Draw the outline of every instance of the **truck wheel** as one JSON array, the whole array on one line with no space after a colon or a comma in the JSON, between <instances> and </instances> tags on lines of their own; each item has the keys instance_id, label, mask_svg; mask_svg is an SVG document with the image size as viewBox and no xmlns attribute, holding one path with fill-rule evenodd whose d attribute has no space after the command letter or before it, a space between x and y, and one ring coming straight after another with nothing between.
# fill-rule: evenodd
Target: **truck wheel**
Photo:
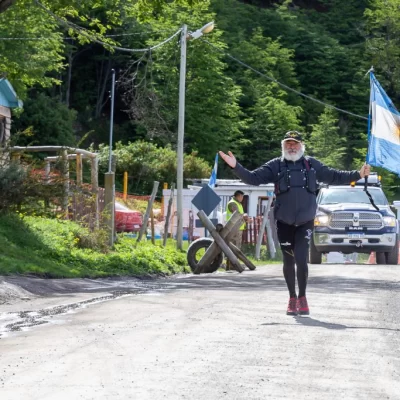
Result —
<instances>
[{"instance_id":1,"label":"truck wheel","mask_svg":"<svg viewBox=\"0 0 400 400\"><path fill-rule=\"evenodd\" d=\"M210 238L199 238L191 243L187 251L187 260L190 267L193 273L195 271L200 260L205 253L208 248L214 241ZM204 268L204 272L209 273L215 272L221 265L223 261L223 255L221 251L213 261L210 266Z\"/></svg>"},{"instance_id":2,"label":"truck wheel","mask_svg":"<svg viewBox=\"0 0 400 400\"><path fill-rule=\"evenodd\" d=\"M321 264L322 262L322 253L317 251L316 246L315 248L313 237L310 242L310 249L309 260L311 264Z\"/></svg>"},{"instance_id":3,"label":"truck wheel","mask_svg":"<svg viewBox=\"0 0 400 400\"><path fill-rule=\"evenodd\" d=\"M380 252L376 252L376 264L377 264L381 265L386 264L386 253Z\"/></svg>"},{"instance_id":4,"label":"truck wheel","mask_svg":"<svg viewBox=\"0 0 400 400\"><path fill-rule=\"evenodd\" d=\"M399 252L399 243L397 237L396 243L392 251L390 252L385 253L386 257L386 263L390 265L396 265L398 264Z\"/></svg>"}]
</instances>

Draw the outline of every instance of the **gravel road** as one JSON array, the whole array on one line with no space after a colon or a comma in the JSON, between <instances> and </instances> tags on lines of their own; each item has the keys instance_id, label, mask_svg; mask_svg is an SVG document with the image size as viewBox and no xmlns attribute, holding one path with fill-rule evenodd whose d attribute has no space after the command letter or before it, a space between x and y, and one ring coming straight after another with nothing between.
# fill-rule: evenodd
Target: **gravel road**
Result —
<instances>
[{"instance_id":1,"label":"gravel road","mask_svg":"<svg viewBox=\"0 0 400 400\"><path fill-rule=\"evenodd\" d=\"M308 295L311 313L310 317L290 317L285 314L288 296L279 265L261 267L239 274L235 272L179 277L154 281L122 280L69 281L68 291L62 289L64 283L11 277L3 280L9 287L19 287L25 300L9 300L0 305L0 400L157 399L243 399L248 400L257 399L400 399L400 266L364 265L331 265L311 266Z\"/></svg>"}]
</instances>

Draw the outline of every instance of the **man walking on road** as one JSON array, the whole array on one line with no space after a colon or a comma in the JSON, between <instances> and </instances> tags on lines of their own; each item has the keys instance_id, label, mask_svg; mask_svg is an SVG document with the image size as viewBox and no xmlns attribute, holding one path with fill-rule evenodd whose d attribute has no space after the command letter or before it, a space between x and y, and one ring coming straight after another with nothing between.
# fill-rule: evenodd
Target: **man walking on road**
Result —
<instances>
[{"instance_id":1,"label":"man walking on road","mask_svg":"<svg viewBox=\"0 0 400 400\"><path fill-rule=\"evenodd\" d=\"M248 217L244 212L242 201L243 203L244 193L240 190L236 190L231 200L228 202L226 210L226 219L227 221L231 218L232 214L236 211L243 215L245 221L240 227L234 237L232 237L231 241L237 248L241 249L243 232L245 230ZM231 270L231 264L228 258L227 260L226 267L226 271Z\"/></svg>"},{"instance_id":2,"label":"man walking on road","mask_svg":"<svg viewBox=\"0 0 400 400\"><path fill-rule=\"evenodd\" d=\"M257 186L261 184L274 183L276 199L274 209L278 237L283 256L283 272L290 296L286 315L309 315L309 308L306 296L306 290L308 275L307 257L317 208L316 197L318 186L317 182L341 185L356 181L370 174L370 166L365 165L358 171L341 171L326 166L315 158L304 156L305 147L301 133L295 131L289 131L284 136L282 143L282 156L271 160L252 172L244 168L230 151L226 154L220 150L219 155L232 168L234 173L245 183ZM298 297L296 291L296 280L295 263L297 267Z\"/></svg>"}]
</instances>

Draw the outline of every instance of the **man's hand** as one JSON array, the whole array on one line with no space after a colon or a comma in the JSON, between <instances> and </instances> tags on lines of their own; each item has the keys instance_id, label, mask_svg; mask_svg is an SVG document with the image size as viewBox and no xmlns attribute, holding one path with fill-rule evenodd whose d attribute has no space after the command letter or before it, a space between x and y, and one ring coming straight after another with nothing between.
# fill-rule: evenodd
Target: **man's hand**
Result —
<instances>
[{"instance_id":1,"label":"man's hand","mask_svg":"<svg viewBox=\"0 0 400 400\"><path fill-rule=\"evenodd\" d=\"M361 168L359 172L361 177L361 178L365 178L365 176L369 176L371 171L371 169L370 165L366 164L364 164Z\"/></svg>"},{"instance_id":2,"label":"man's hand","mask_svg":"<svg viewBox=\"0 0 400 400\"><path fill-rule=\"evenodd\" d=\"M225 152L219 151L219 154L224 161L232 168L235 168L237 162L235 157L231 151L228 151L228 154L223 153Z\"/></svg>"}]
</instances>

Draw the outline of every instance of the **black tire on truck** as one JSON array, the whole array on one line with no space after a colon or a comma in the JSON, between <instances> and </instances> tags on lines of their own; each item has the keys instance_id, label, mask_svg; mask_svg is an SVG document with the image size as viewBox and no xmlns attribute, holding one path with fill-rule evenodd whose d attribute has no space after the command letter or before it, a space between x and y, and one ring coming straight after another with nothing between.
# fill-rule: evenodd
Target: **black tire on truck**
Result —
<instances>
[{"instance_id":1,"label":"black tire on truck","mask_svg":"<svg viewBox=\"0 0 400 400\"><path fill-rule=\"evenodd\" d=\"M386 263L390 265L396 265L398 264L399 250L399 243L397 235L395 245L392 250L393 251L385 253L386 257Z\"/></svg>"},{"instance_id":2,"label":"black tire on truck","mask_svg":"<svg viewBox=\"0 0 400 400\"><path fill-rule=\"evenodd\" d=\"M196 269L198 264L204 252L203 250L207 250L210 245L214 242L212 238L199 238L192 242L189 247L187 251L187 261L193 273ZM223 255L221 251L213 261L210 266L204 268L203 272L208 273L212 273L216 271L221 265L223 261Z\"/></svg>"},{"instance_id":3,"label":"black tire on truck","mask_svg":"<svg viewBox=\"0 0 400 400\"><path fill-rule=\"evenodd\" d=\"M386 264L386 253L382 252L376 252L376 264L382 265Z\"/></svg>"},{"instance_id":4,"label":"black tire on truck","mask_svg":"<svg viewBox=\"0 0 400 400\"><path fill-rule=\"evenodd\" d=\"M317 251L316 247L315 246L313 238L311 238L310 243L309 262L312 264L321 264L322 262L322 253Z\"/></svg>"}]
</instances>

